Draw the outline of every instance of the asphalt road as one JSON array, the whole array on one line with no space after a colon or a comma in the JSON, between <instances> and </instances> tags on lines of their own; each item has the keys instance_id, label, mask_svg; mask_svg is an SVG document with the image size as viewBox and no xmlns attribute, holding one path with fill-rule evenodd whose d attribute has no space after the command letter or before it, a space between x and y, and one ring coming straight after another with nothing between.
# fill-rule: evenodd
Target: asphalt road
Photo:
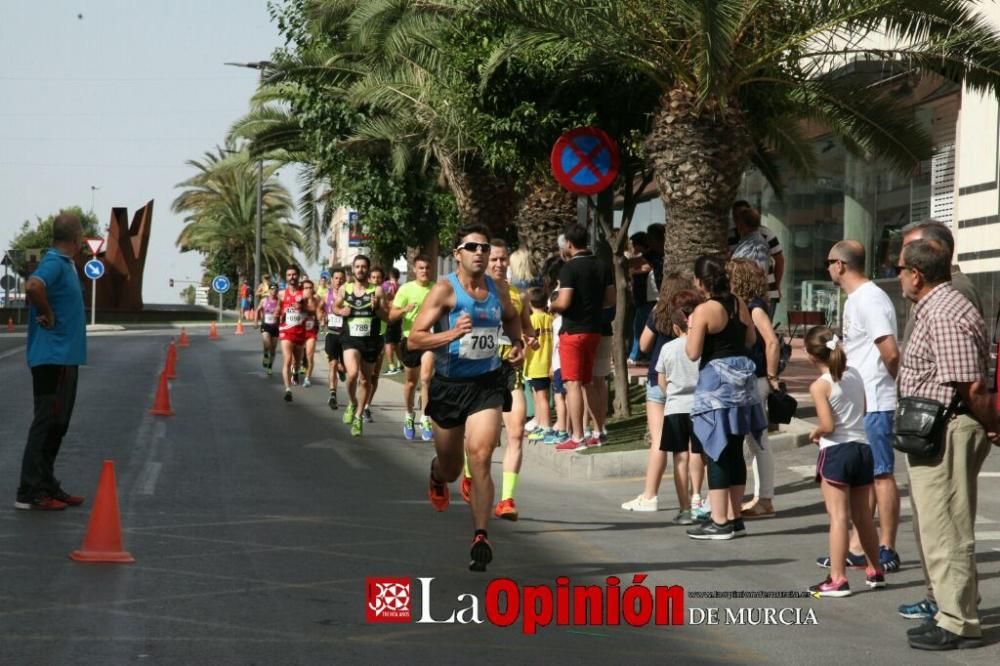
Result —
<instances>
[{"instance_id":1,"label":"asphalt road","mask_svg":"<svg viewBox=\"0 0 1000 666\"><path fill-rule=\"evenodd\" d=\"M518 491L520 522L493 521L490 532L497 556L486 575L467 571L471 523L455 486L451 509L438 515L426 500L426 474L432 445L400 438L399 385L383 379L373 425L357 440L325 405L324 376L310 389L297 389L293 404L283 403L279 378L264 378L253 334L210 343L200 330L179 354L178 379L170 384L175 417L148 416L168 337L148 332L91 337L89 366L81 371L78 406L56 470L66 488L89 496L84 507L59 513L21 512L12 508L23 443L31 413L30 376L20 355L0 345L0 443L0 478L7 479L9 508L0 511L0 664L99 664L565 663L842 663L998 663L1000 659L1000 455L991 456L981 486L979 552L983 620L990 645L982 650L940 654L916 653L905 646L904 632L911 624L895 615L896 605L921 598L922 584L907 512L899 537L904 570L889 577L890 589L869 593L858 573L849 573L856 595L847 599L701 599L690 594L698 591L799 592L825 575L813 560L826 550L826 521L818 488L805 477L816 453L806 449L778 455L779 518L749 524L749 538L719 543L691 541L668 522L674 512L666 479L659 514L628 514L617 506L640 491L640 479L569 483L526 461ZM533 636L522 633L521 617L509 628L490 624L485 608L487 584L504 576L520 586L549 585L566 575L573 585L604 585L608 576L620 577L623 592L638 572L648 574L646 585L682 585L686 590L685 615L711 606L752 619L748 609L797 609L802 620L812 611L816 625L618 626L541 626ZM67 559L81 541L104 459L115 460L125 546L138 560L133 565L86 565ZM368 577L410 577L413 622L396 624L365 623ZM483 624L417 623L426 604L436 621L472 604L475 596ZM434 578L426 600L418 578ZM499 451L493 477L500 480Z\"/></svg>"}]
</instances>

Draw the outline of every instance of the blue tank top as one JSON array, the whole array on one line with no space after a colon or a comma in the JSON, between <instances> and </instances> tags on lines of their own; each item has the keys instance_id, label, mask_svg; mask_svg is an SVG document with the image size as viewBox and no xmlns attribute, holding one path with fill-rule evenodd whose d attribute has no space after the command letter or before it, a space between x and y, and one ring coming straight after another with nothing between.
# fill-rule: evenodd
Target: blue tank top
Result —
<instances>
[{"instance_id":1,"label":"blue tank top","mask_svg":"<svg viewBox=\"0 0 1000 666\"><path fill-rule=\"evenodd\" d=\"M472 318L473 328L471 332L441 348L435 350L435 372L444 377L454 379L474 378L499 369L500 363L498 352L500 332L502 321L502 306L492 279L485 277L488 293L484 300L478 301L466 292L459 282L455 273L450 273L447 277L455 293L456 305L449 314L440 318L434 327L435 333L452 329L463 314L467 314Z\"/></svg>"}]
</instances>

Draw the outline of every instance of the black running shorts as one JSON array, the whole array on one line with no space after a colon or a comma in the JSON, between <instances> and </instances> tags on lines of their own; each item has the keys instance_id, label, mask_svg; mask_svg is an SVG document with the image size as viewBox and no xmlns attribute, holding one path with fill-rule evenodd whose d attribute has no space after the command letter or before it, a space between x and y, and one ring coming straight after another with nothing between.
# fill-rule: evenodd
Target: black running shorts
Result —
<instances>
[{"instance_id":1,"label":"black running shorts","mask_svg":"<svg viewBox=\"0 0 1000 666\"><path fill-rule=\"evenodd\" d=\"M509 402L510 393L503 384L503 380L498 370L472 379L451 379L436 375L432 378L429 389L429 397L425 412L439 427L449 429L464 425L470 415L487 409L504 408Z\"/></svg>"},{"instance_id":2,"label":"black running shorts","mask_svg":"<svg viewBox=\"0 0 1000 666\"><path fill-rule=\"evenodd\" d=\"M340 334L328 330L325 340L325 353L329 361L343 361L343 348Z\"/></svg>"},{"instance_id":3,"label":"black running shorts","mask_svg":"<svg viewBox=\"0 0 1000 666\"><path fill-rule=\"evenodd\" d=\"M402 323L401 321L394 324L388 324L385 334L385 344L399 344L403 338L402 331Z\"/></svg>"},{"instance_id":4,"label":"black running shorts","mask_svg":"<svg viewBox=\"0 0 1000 666\"><path fill-rule=\"evenodd\" d=\"M382 336L372 336L362 337L342 336L341 340L343 349L346 350L352 349L360 352L362 359L365 363L372 364L376 362L383 350L384 341Z\"/></svg>"},{"instance_id":5,"label":"black running shorts","mask_svg":"<svg viewBox=\"0 0 1000 666\"><path fill-rule=\"evenodd\" d=\"M679 453L690 451L693 454L700 455L704 452L702 445L694 433L692 418L689 413L678 413L664 416L661 440L659 447L661 451Z\"/></svg>"},{"instance_id":6,"label":"black running shorts","mask_svg":"<svg viewBox=\"0 0 1000 666\"><path fill-rule=\"evenodd\" d=\"M407 346L408 338L404 337L400 344L400 354L403 364L406 368L415 369L420 368L422 359L424 353L428 353L427 350L421 351L408 351Z\"/></svg>"},{"instance_id":7,"label":"black running shorts","mask_svg":"<svg viewBox=\"0 0 1000 666\"><path fill-rule=\"evenodd\" d=\"M273 338L277 339L279 336L279 328L277 324L270 325L266 324L261 324L261 332L269 334Z\"/></svg>"}]
</instances>

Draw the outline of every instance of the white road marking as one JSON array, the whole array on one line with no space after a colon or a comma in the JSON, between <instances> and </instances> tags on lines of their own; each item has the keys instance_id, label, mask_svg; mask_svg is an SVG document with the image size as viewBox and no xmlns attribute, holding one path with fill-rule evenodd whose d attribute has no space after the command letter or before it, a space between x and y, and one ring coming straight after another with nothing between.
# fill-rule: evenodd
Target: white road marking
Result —
<instances>
[{"instance_id":1,"label":"white road marking","mask_svg":"<svg viewBox=\"0 0 1000 666\"><path fill-rule=\"evenodd\" d=\"M368 465L361 460L355 452L345 447L338 448L334 448L335 453L351 467L354 469L367 469Z\"/></svg>"},{"instance_id":2,"label":"white road marking","mask_svg":"<svg viewBox=\"0 0 1000 666\"><path fill-rule=\"evenodd\" d=\"M1000 478L1000 472L980 472L979 477L992 478Z\"/></svg>"},{"instance_id":3,"label":"white road marking","mask_svg":"<svg viewBox=\"0 0 1000 666\"><path fill-rule=\"evenodd\" d=\"M155 492L155 487L163 464L159 462L150 462L145 465L142 476L139 481L139 494L144 495L153 495Z\"/></svg>"},{"instance_id":4,"label":"white road marking","mask_svg":"<svg viewBox=\"0 0 1000 666\"><path fill-rule=\"evenodd\" d=\"M815 478L816 469L815 465L801 465L799 466L789 466L788 469L793 472L800 475L804 478Z\"/></svg>"},{"instance_id":5,"label":"white road marking","mask_svg":"<svg viewBox=\"0 0 1000 666\"><path fill-rule=\"evenodd\" d=\"M332 450L336 449L336 444L334 440L330 439L324 439L307 444L302 448L311 449L327 449Z\"/></svg>"},{"instance_id":6,"label":"white road marking","mask_svg":"<svg viewBox=\"0 0 1000 666\"><path fill-rule=\"evenodd\" d=\"M979 532L978 530L975 534L976 540L985 541L1000 541L1000 531L985 531Z\"/></svg>"},{"instance_id":7,"label":"white road marking","mask_svg":"<svg viewBox=\"0 0 1000 666\"><path fill-rule=\"evenodd\" d=\"M6 352L0 353L0 360L10 357L15 355L22 354L22 355L26 353L25 349L22 346L17 348L13 349Z\"/></svg>"},{"instance_id":8,"label":"white road marking","mask_svg":"<svg viewBox=\"0 0 1000 666\"><path fill-rule=\"evenodd\" d=\"M307 444L302 448L311 449L333 450L349 467L357 470L364 469L368 469L369 466L364 462L352 448L352 444L339 443L335 440L331 439L324 439Z\"/></svg>"}]
</instances>

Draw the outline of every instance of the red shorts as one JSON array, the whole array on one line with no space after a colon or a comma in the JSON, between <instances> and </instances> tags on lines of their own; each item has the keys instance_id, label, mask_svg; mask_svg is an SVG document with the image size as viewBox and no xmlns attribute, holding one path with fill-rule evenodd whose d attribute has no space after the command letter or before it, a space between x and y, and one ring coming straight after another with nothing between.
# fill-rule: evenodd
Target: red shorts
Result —
<instances>
[{"instance_id":1,"label":"red shorts","mask_svg":"<svg viewBox=\"0 0 1000 666\"><path fill-rule=\"evenodd\" d=\"M596 354L601 338L600 333L584 333L576 334L562 333L559 337L559 353L562 377L562 381L578 381L584 383L588 383L592 380Z\"/></svg>"},{"instance_id":2,"label":"red shorts","mask_svg":"<svg viewBox=\"0 0 1000 666\"><path fill-rule=\"evenodd\" d=\"M301 327L290 327L292 328L281 329L279 332L279 339L282 341L289 341L296 345L304 345L306 337L306 331Z\"/></svg>"},{"instance_id":3,"label":"red shorts","mask_svg":"<svg viewBox=\"0 0 1000 666\"><path fill-rule=\"evenodd\" d=\"M305 331L303 340L317 340L318 331L315 329Z\"/></svg>"}]
</instances>

